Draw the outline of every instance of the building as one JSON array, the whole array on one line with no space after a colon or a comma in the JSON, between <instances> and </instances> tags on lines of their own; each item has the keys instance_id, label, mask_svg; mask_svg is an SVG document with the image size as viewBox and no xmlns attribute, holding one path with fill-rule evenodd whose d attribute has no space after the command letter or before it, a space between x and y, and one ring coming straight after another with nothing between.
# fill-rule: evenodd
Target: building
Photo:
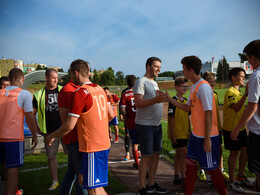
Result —
<instances>
[{"instance_id":1,"label":"building","mask_svg":"<svg viewBox=\"0 0 260 195\"><path fill-rule=\"evenodd\" d=\"M8 76L9 72L12 68L21 68L19 69L23 70L23 61L21 60L9 59L5 59L3 56L1 60L0 58L0 77L4 76Z\"/></svg>"},{"instance_id":2,"label":"building","mask_svg":"<svg viewBox=\"0 0 260 195\"><path fill-rule=\"evenodd\" d=\"M239 61L227 61L227 62L229 65L229 69L231 69L237 67L241 67L241 68L245 69L247 75L253 73L253 67L246 61L242 63ZM212 72L216 74L217 74L218 62L213 62L209 61L202 64L201 73L202 74L207 71ZM183 72L181 71L176 71L175 74L176 79L179 76L183 76Z\"/></svg>"}]
</instances>

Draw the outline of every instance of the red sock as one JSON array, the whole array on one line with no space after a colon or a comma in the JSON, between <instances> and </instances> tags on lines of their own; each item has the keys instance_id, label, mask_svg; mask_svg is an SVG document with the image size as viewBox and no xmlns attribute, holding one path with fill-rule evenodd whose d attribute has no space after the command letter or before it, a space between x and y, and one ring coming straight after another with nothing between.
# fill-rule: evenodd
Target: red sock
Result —
<instances>
[{"instance_id":1,"label":"red sock","mask_svg":"<svg viewBox=\"0 0 260 195\"><path fill-rule=\"evenodd\" d=\"M226 190L224 178L219 168L218 168L214 170L209 170L209 172L211 176L211 180L215 187L217 191L220 195L227 195L227 191Z\"/></svg>"},{"instance_id":2,"label":"red sock","mask_svg":"<svg viewBox=\"0 0 260 195\"><path fill-rule=\"evenodd\" d=\"M192 195L193 193L193 189L196 181L197 175L197 167L195 162L194 162L190 159L186 159L186 164L185 181L185 195Z\"/></svg>"},{"instance_id":3,"label":"red sock","mask_svg":"<svg viewBox=\"0 0 260 195\"><path fill-rule=\"evenodd\" d=\"M139 154L138 150L133 150L134 160L135 158L135 162L139 167Z\"/></svg>"}]
</instances>

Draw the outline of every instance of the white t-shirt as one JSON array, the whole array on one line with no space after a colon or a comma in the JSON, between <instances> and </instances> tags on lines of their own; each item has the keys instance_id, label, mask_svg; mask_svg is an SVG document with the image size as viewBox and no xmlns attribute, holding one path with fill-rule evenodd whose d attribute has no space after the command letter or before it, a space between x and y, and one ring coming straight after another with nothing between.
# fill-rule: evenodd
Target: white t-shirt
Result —
<instances>
[{"instance_id":1,"label":"white t-shirt","mask_svg":"<svg viewBox=\"0 0 260 195\"><path fill-rule=\"evenodd\" d=\"M18 96L17 102L19 107L25 110L23 111L25 112L31 112L33 111L32 100L32 96L30 92L26 90L21 90ZM4 89L8 90L12 90L19 87L15 86L8 86Z\"/></svg>"},{"instance_id":2,"label":"white t-shirt","mask_svg":"<svg viewBox=\"0 0 260 195\"><path fill-rule=\"evenodd\" d=\"M204 83L199 86L196 96L201 102L203 107L204 112L205 111L212 110L212 106L213 92L211 88L208 84L207 84ZM190 95L187 101L187 104L190 105L191 105L191 101L190 99L191 95L197 86L203 79L201 78L199 81L192 85L190 91Z\"/></svg>"},{"instance_id":3,"label":"white t-shirt","mask_svg":"<svg viewBox=\"0 0 260 195\"><path fill-rule=\"evenodd\" d=\"M258 67L254 73L250 76L249 81L248 98L248 102L254 103L258 104L260 96L260 67ZM258 135L260 135L260 118L257 110L252 117L248 122L247 126L249 130L250 131Z\"/></svg>"},{"instance_id":4,"label":"white t-shirt","mask_svg":"<svg viewBox=\"0 0 260 195\"><path fill-rule=\"evenodd\" d=\"M162 115L162 103L157 103L150 106L136 109L136 114L135 123L139 125L153 126L157 126L161 124L160 123ZM133 88L133 93L143 95L143 99L151 99L155 97L156 95L156 91L160 89L159 88L157 84L154 80L150 79L145 76L143 76L135 82L135 84Z\"/></svg>"}]
</instances>

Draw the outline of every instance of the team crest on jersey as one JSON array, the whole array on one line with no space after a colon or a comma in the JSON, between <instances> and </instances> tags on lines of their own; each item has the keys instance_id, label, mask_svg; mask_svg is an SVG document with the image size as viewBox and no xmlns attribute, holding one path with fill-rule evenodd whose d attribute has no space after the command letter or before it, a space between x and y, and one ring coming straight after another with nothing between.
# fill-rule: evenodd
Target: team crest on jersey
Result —
<instances>
[{"instance_id":1,"label":"team crest on jersey","mask_svg":"<svg viewBox=\"0 0 260 195\"><path fill-rule=\"evenodd\" d=\"M89 91L86 89L84 89L83 92L87 95L89 95Z\"/></svg>"}]
</instances>

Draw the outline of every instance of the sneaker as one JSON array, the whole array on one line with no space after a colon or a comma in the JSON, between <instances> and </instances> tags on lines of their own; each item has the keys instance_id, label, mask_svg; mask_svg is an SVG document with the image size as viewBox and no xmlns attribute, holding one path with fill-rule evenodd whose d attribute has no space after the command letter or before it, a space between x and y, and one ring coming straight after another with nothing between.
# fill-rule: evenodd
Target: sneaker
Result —
<instances>
[{"instance_id":1,"label":"sneaker","mask_svg":"<svg viewBox=\"0 0 260 195\"><path fill-rule=\"evenodd\" d=\"M236 179L237 183L240 184L244 184L249 187L255 187L255 183L251 181L248 179L246 178L248 177L242 176L238 176L237 174Z\"/></svg>"},{"instance_id":2,"label":"sneaker","mask_svg":"<svg viewBox=\"0 0 260 195\"><path fill-rule=\"evenodd\" d=\"M181 184L182 180L181 182L181 179L179 175L174 175L174 177L173 184L177 184L177 185Z\"/></svg>"},{"instance_id":3,"label":"sneaker","mask_svg":"<svg viewBox=\"0 0 260 195\"><path fill-rule=\"evenodd\" d=\"M23 195L23 189L19 189L18 191L17 189L16 195Z\"/></svg>"},{"instance_id":4,"label":"sneaker","mask_svg":"<svg viewBox=\"0 0 260 195\"><path fill-rule=\"evenodd\" d=\"M204 170L200 170L199 176L199 180L202 181L206 181L207 180Z\"/></svg>"},{"instance_id":5,"label":"sneaker","mask_svg":"<svg viewBox=\"0 0 260 195\"><path fill-rule=\"evenodd\" d=\"M138 190L138 195L146 195L146 189L144 188Z\"/></svg>"},{"instance_id":6,"label":"sneaker","mask_svg":"<svg viewBox=\"0 0 260 195\"><path fill-rule=\"evenodd\" d=\"M126 154L124 161L126 161L130 160L130 154L128 154L130 153Z\"/></svg>"},{"instance_id":7,"label":"sneaker","mask_svg":"<svg viewBox=\"0 0 260 195\"><path fill-rule=\"evenodd\" d=\"M227 172L223 171L222 174L225 180L229 180L229 174Z\"/></svg>"},{"instance_id":8,"label":"sneaker","mask_svg":"<svg viewBox=\"0 0 260 195\"><path fill-rule=\"evenodd\" d=\"M114 143L118 143L118 138L116 138L114 142Z\"/></svg>"},{"instance_id":9,"label":"sneaker","mask_svg":"<svg viewBox=\"0 0 260 195\"><path fill-rule=\"evenodd\" d=\"M52 190L50 191L57 189L57 188L59 185L58 181L53 181L52 185L50 186L49 190Z\"/></svg>"},{"instance_id":10,"label":"sneaker","mask_svg":"<svg viewBox=\"0 0 260 195\"><path fill-rule=\"evenodd\" d=\"M232 190L239 193L245 193L245 190L239 186L239 184L235 181L232 182L228 184L230 185L228 185L230 189L231 190Z\"/></svg>"},{"instance_id":11,"label":"sneaker","mask_svg":"<svg viewBox=\"0 0 260 195\"><path fill-rule=\"evenodd\" d=\"M149 187L147 184L146 189L146 193L156 193L163 194L167 193L167 191L159 186L159 185L155 183L155 184Z\"/></svg>"}]
</instances>

